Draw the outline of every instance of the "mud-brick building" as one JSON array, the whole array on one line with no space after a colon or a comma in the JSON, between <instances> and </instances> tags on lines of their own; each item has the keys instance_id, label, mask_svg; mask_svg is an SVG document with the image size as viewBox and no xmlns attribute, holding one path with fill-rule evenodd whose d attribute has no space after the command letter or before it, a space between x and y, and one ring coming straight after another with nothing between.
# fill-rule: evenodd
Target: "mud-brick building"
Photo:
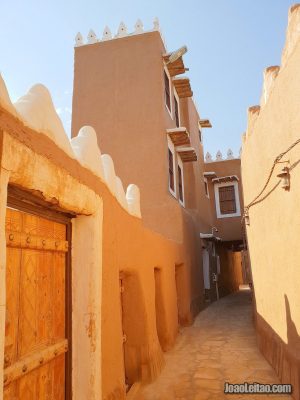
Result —
<instances>
[{"instance_id":1,"label":"mud-brick building","mask_svg":"<svg viewBox=\"0 0 300 400\"><path fill-rule=\"evenodd\" d=\"M299 111L300 97L300 4L291 7L289 13L286 40L281 60L281 66L268 67L264 72L264 81L260 105L249 107L247 130L243 138L242 157L242 175L246 210L245 217L256 304L256 325L259 345L262 352L273 367L283 382L293 384L293 397L298 400L300 396L300 321L299 260L300 256L299 239L300 213L299 215L300 191L299 185L300 175L299 161L300 157L300 115Z\"/></svg>"},{"instance_id":2,"label":"mud-brick building","mask_svg":"<svg viewBox=\"0 0 300 400\"><path fill-rule=\"evenodd\" d=\"M116 166L126 184L132 179L138 184L141 194L141 208L144 225L173 241L182 243L187 250L186 258L180 267L176 267L175 277L178 282L186 282L182 285L179 306L179 319L182 324L190 323L201 308L203 300L203 285L202 264L205 263L209 281L213 279L213 274L217 272L218 257L215 248L215 234L211 236L215 218L215 205L206 193L205 170L203 151L203 131L211 126L210 121L200 116L192 97L193 93L190 80L185 74L187 69L184 63L183 54L187 50L185 46L173 52L167 52L157 24L152 31L144 32L138 23L135 32L128 34L125 26L121 24L118 33L114 38L109 35L109 30L105 29L102 40L98 40L92 31L88 37L88 41L85 45L78 34L75 52L72 135L76 135L79 126L86 124L93 125L98 133L99 146L116 160ZM235 167L233 175L239 174L239 160L222 162L218 170L219 176L225 176L226 165L234 163ZM241 230L235 229L235 236L228 229L226 240L241 240ZM223 226L232 225L233 219L223 219ZM235 222L240 227L240 210L237 211ZM213 289L210 298L216 298L215 283L212 282ZM237 207L242 193L239 189L237 200ZM170 343L163 345L164 350L168 348L173 339Z\"/></svg>"},{"instance_id":3,"label":"mud-brick building","mask_svg":"<svg viewBox=\"0 0 300 400\"><path fill-rule=\"evenodd\" d=\"M241 162L240 158L234 158L233 152L229 149L225 158L223 158L222 154L219 150L214 161L209 153L206 154L204 168L204 178L205 192L210 201L210 207L212 214L213 228L212 237L215 243L216 253L218 256L216 268L209 268L208 262L209 257L205 248L203 258L204 262L203 267L205 289L208 295L214 299L239 289L239 285L250 281L250 277L248 265L245 258L245 244L243 238L241 219L243 211L243 197L241 173ZM217 284L214 284L214 276L217 276Z\"/></svg>"},{"instance_id":4,"label":"mud-brick building","mask_svg":"<svg viewBox=\"0 0 300 400\"><path fill-rule=\"evenodd\" d=\"M103 151L111 155L115 161L115 167L126 186L132 180L140 187L141 211L144 225L175 244L181 244L184 254L178 258L170 257L166 263L157 262L140 265L136 262L126 267L121 257L113 269L110 258L104 263L103 280L103 329L102 333L103 353L103 378L104 392L108 399L116 390L116 376L120 382L124 374L119 366L119 376L117 375L116 360L120 358L119 337L115 334L120 305L114 301L119 295L118 274L124 289L121 299L127 298L128 308L123 311L123 323L128 322L134 332L141 316L136 313L136 294L140 289L143 300L150 307L147 313L154 313L160 346L165 351L172 347L176 338L179 324L189 325L203 306L202 258L200 232L211 232L210 215L199 210L209 210L209 202L204 193L203 176L203 149L199 133L202 129L199 116L192 98L192 91L189 78L177 76L186 70L181 54L167 53L159 30L128 35L121 23L117 38L107 38L107 30L102 40L89 39L85 45L79 43L75 49L72 131L74 137L82 123L94 126L98 134L98 142ZM151 293L145 297L144 288L139 289L138 279L132 280L130 293L121 276L128 274L127 268L140 275L148 275L147 286L149 291L149 281L152 287ZM125 364L127 357L131 359L142 356L130 354L137 345L126 332L125 351ZM157 354L150 355L152 375L156 375L160 367L155 359ZM136 315L136 323L126 315L131 312ZM146 379L145 371L141 371L138 379ZM176 61L169 62L172 55ZM138 340L143 340L141 333Z\"/></svg>"},{"instance_id":5,"label":"mud-brick building","mask_svg":"<svg viewBox=\"0 0 300 400\"><path fill-rule=\"evenodd\" d=\"M218 241L238 240L237 236L226 236L224 226L234 220L229 217L222 223L215 218L215 205L207 192L214 183L206 180L208 172L215 172L218 179L239 174L236 169L225 168L237 160L228 160L205 167L203 155L203 129L210 126L210 122L200 117L193 101L190 80L180 75L186 71L182 57L185 47L170 53L166 52L156 21L154 31L144 33L139 21L134 35L127 35L126 27L121 24L117 37L112 39L109 30L105 30L103 40L99 42L92 31L85 46L80 35L76 37L72 140L68 139L47 89L38 83L13 105L4 82L0 77L0 363L0 400L20 399L41 400L48 398L62 399L124 399L132 394L138 385L155 379L164 366L164 353L174 345L179 326L191 324L205 302L203 263L208 267L208 276L214 288L207 298L213 301L218 292L216 277L224 271L222 257L218 255ZM219 239L215 228L220 229Z\"/></svg>"},{"instance_id":6,"label":"mud-brick building","mask_svg":"<svg viewBox=\"0 0 300 400\"><path fill-rule=\"evenodd\" d=\"M187 70L182 56L187 50L185 46L171 52L167 52L156 21L153 31L144 32L141 23L137 23L135 32L128 34L126 26L122 23L116 36L112 37L107 27L101 40L91 31L85 44L80 34L76 36L72 125L72 137L76 136L81 125L92 125L96 130L100 148L115 160L115 166L126 186L132 180L140 187L141 211L144 226L169 240L173 244L182 248L182 256L170 257L164 264L157 262L140 265L136 262L126 267L122 258L112 267L109 255L103 265L103 300L102 307L103 381L104 399L116 398L118 391L117 381L121 382L124 377L120 357L120 338L116 331L120 304L114 300L119 296L118 277L120 277L124 337L125 373L128 383L132 384L134 375L130 376L129 360L140 359L145 356L145 349L138 343L142 335L132 339L126 331L136 331L141 317L135 312L137 306L136 293L140 293L149 313L155 319L160 348L165 352L173 346L179 326L190 324L203 306L205 299L204 292L203 263L206 269L205 275L211 284L207 294L208 301L215 300L218 295L216 280L224 260L218 257L215 230L215 205L206 193L203 147L203 130L211 127L210 121L200 116L192 97L193 93L190 80L185 74ZM153 354L147 348L151 376L147 376L146 360L140 361L143 365L134 378L144 381L153 378L159 372L161 360L156 361L157 351ZM234 164L236 160L223 161L217 171L219 178L229 174L224 166ZM147 288L140 288L135 274L147 276ZM235 168L227 167L231 175L239 174L239 160ZM224 227L232 222L231 217L217 224ZM238 229L236 233L230 239L239 241ZM235 203L239 207L240 188ZM125 276L131 277L127 287ZM240 208L236 215L240 222ZM241 269L240 258L236 264ZM237 290L232 285L229 290Z\"/></svg>"}]
</instances>

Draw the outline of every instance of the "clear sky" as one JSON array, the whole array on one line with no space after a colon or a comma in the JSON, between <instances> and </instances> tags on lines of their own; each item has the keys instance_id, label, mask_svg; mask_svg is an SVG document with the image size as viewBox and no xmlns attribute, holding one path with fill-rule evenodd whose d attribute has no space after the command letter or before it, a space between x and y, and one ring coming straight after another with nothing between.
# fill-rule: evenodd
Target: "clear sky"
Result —
<instances>
[{"instance_id":1,"label":"clear sky","mask_svg":"<svg viewBox=\"0 0 300 400\"><path fill-rule=\"evenodd\" d=\"M106 24L115 34L121 20L125 22L130 33L138 17L144 22L144 30L151 29L154 17L158 17L169 51L177 49L185 43L188 47L188 53L184 56L196 101L202 118L210 118L214 128L204 130L204 139L205 151L210 151L214 156L219 148L224 154L230 146L237 155L241 141L241 134L246 130L246 111L249 106L258 104L261 92L263 69L268 66L280 64L281 53L284 43L287 23L288 9L294 2L287 0L154 0L109 0L105 1L99 0L80 1L76 0L0 0L1 10L0 68L13 101L22 95L35 83L43 83L48 87L68 133L70 132L73 76L73 48L75 35L79 30L85 37L91 27L100 38Z\"/></svg>"}]
</instances>

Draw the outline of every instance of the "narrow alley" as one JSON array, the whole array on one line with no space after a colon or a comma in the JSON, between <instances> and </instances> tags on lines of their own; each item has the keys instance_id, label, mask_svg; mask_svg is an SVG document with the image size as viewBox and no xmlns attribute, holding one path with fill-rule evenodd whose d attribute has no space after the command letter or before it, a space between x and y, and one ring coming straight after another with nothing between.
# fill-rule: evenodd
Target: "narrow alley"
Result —
<instances>
[{"instance_id":1,"label":"narrow alley","mask_svg":"<svg viewBox=\"0 0 300 400\"><path fill-rule=\"evenodd\" d=\"M252 318L252 311L251 294L249 290L242 290L237 293L227 296L216 302L200 313L192 327L184 328L180 331L175 347L169 352L165 353L166 365L160 377L153 383L145 387L141 395L146 400L172 400L179 399L183 400L244 399L292 399L287 395L247 395L223 394L224 382L237 383L249 382L268 383L280 383L273 370L258 350Z\"/></svg>"}]
</instances>

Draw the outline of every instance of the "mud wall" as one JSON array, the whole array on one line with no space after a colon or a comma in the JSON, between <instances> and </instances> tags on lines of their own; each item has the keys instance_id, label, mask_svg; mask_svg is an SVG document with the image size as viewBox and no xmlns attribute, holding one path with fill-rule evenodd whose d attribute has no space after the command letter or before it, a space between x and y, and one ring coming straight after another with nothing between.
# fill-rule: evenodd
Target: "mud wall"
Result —
<instances>
[{"instance_id":1,"label":"mud wall","mask_svg":"<svg viewBox=\"0 0 300 400\"><path fill-rule=\"evenodd\" d=\"M263 94L260 106L250 107L248 113L248 128L244 138L242 154L242 171L245 205L250 204L263 188L269 177L271 177L266 188L255 204L249 208L249 226L247 226L247 234L256 302L257 319L257 329L260 347L263 353L285 383L291 382L294 387L294 397L299 399L300 365L300 293L297 283L300 279L299 264L300 253L299 236L300 216L299 212L300 190L298 183L300 178L300 146L298 145L288 150L300 137L300 72L299 68L300 58L300 4L290 8L285 48L283 52L281 67L269 68L265 71L264 78ZM277 176L285 166L289 169L290 187L286 190L282 187L283 181ZM272 175L271 172L274 161L284 151L288 152L280 158L281 163L276 162Z\"/></svg>"}]
</instances>

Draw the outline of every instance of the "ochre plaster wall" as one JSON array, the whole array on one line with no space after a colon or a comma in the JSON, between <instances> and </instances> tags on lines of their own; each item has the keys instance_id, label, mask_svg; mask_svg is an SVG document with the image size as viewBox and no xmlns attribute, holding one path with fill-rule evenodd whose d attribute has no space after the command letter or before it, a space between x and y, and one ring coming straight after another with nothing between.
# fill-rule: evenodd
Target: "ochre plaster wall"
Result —
<instances>
[{"instance_id":1,"label":"ochre plaster wall","mask_svg":"<svg viewBox=\"0 0 300 400\"><path fill-rule=\"evenodd\" d=\"M140 187L142 221L126 223L127 217L119 217L123 210L115 211L104 204L104 231L108 229L109 234L104 234L103 309L103 347L105 367L104 393L114 393L116 399L120 390L115 387L114 371L120 371L119 382L124 378L119 357L122 347L119 338L121 328L112 316L120 313L119 303L112 300L119 297L118 278L119 271L134 271L134 280L146 294L147 308L143 318L150 318L147 327L156 337L155 342L141 344L144 350L157 366L150 371L138 372L147 379L155 375L161 364L160 348L157 341L154 286L154 267L161 268L162 296L162 319L165 325L160 341L163 351L171 348L176 337L178 321L175 274L175 265L182 264L179 309L180 325L190 324L203 305L202 249L199 232L211 232L210 201L205 197L203 181L203 149L199 139L198 124L199 116L191 98L180 100L181 125L188 127L192 145L196 150L198 162L184 163L185 208L181 206L168 190L168 153L166 129L176 126L165 106L163 72L163 55L165 51L159 32L141 34L75 48L75 64L73 106L72 136L76 136L81 125L89 124L95 128L102 153L109 153L115 161L116 172L120 175L125 186L132 182ZM145 227L152 231L151 238Z\"/></svg>"},{"instance_id":2,"label":"ochre plaster wall","mask_svg":"<svg viewBox=\"0 0 300 400\"><path fill-rule=\"evenodd\" d=\"M299 239L300 217L299 209L300 199L300 169L299 165L300 155L300 146L298 145L283 157L281 161L289 161L291 186L289 191L282 189L280 179L276 176L286 164L277 164L269 184L259 203L249 209L250 224L247 228L247 233L256 301L258 335L261 349L284 382L294 384L294 397L298 399L300 395L299 387L300 377L300 292L298 283L300 278L299 264L300 254ZM286 49L290 49L288 56L285 50L282 66L273 85L266 104L260 109L250 109L248 127L244 140L242 155L242 170L245 204L249 204L263 187L269 175L274 159L300 138L300 114L299 110L300 98L300 50L299 31L300 9L299 5L290 10Z\"/></svg>"},{"instance_id":3,"label":"ochre plaster wall","mask_svg":"<svg viewBox=\"0 0 300 400\"><path fill-rule=\"evenodd\" d=\"M221 272L218 277L218 281L219 293L220 297L227 295L230 293L235 292L239 290L239 286L244 283L242 264L242 255L241 251L232 251L228 245L230 243L227 243L227 246L222 244L217 244L217 251L220 258Z\"/></svg>"},{"instance_id":4,"label":"ochre plaster wall","mask_svg":"<svg viewBox=\"0 0 300 400\"><path fill-rule=\"evenodd\" d=\"M166 51L158 31L141 34L75 48L74 90L73 97L72 136L76 136L79 128L84 124L91 124L97 131L99 144L103 153L109 153L115 161L116 171L120 174L125 185L134 182L139 186L141 193L141 210L145 226L178 242L183 242L185 213L189 213L198 225L204 208L210 207L205 197L202 177L203 165L203 149L199 141L198 126L199 116L191 99L180 99L181 125L187 127L190 133L192 145L195 149L198 156L198 162L184 163L184 175L186 210L183 210L179 203L168 190L168 153L166 129L175 127L175 121L171 117L165 105L163 73L163 55ZM209 220L205 219L198 231L209 229ZM171 89L171 100L173 104L173 89Z\"/></svg>"},{"instance_id":5,"label":"ochre plaster wall","mask_svg":"<svg viewBox=\"0 0 300 400\"><path fill-rule=\"evenodd\" d=\"M242 216L237 217L223 218L217 218L216 208L215 201L215 196L214 185L211 178L208 178L209 193L210 199L210 205L211 211L213 215L213 224L218 230L217 236L219 236L223 241L227 241L242 240L241 217ZM218 177L222 177L234 175L238 176L239 198L241 211L241 215L243 214L243 189L241 173L241 159L234 159L230 160L217 161L204 164L205 172L215 172Z\"/></svg>"},{"instance_id":6,"label":"ochre plaster wall","mask_svg":"<svg viewBox=\"0 0 300 400\"><path fill-rule=\"evenodd\" d=\"M125 345L127 372L132 381L150 381L158 375L164 364L162 350L168 350L174 343L178 329L178 318L182 324L190 323L198 311L202 301L199 283L192 286L191 279L202 281L201 271L198 267L200 260L195 254L198 241L192 219L183 215L186 220L184 225L183 240L181 244L168 239L144 227L141 219L130 216L121 206L102 181L61 150L48 138L26 127L7 112L1 110L0 129L4 130L1 139L3 146L1 155L5 156L2 165L10 171L10 183L26 190L35 191L44 196L45 200L56 204L67 211L71 211L79 216L74 221L74 240L72 253L74 268L74 294L76 299L73 310L74 335L74 376L76 380L73 384L75 398L85 395L96 398L102 388L102 399L120 399L125 397L125 378L123 354L121 309L119 282L120 271L124 277L125 297L125 313L123 317L123 327L127 336ZM156 324L154 268L161 268L161 277L162 293L160 306L163 311L163 334L158 341ZM90 254L96 251L88 271L86 270L88 257L82 257L82 246L91 236L89 230L93 231L100 244L90 242ZM179 304L177 299L175 273L175 265L181 268L181 278ZM79 321L85 321L89 325L88 318L96 322L95 328L90 332ZM100 338L101 329L102 352L94 354L94 345ZM89 299L85 298L84 281L90 286ZM94 221L92 216L97 214L100 209L101 216ZM95 354L101 359L102 368L97 363ZM100 374L102 370L102 386L99 390ZM80 280L80 269L85 276L85 280ZM98 245L101 252L101 261L97 253ZM97 292L99 297L99 304L94 296ZM91 375L83 376L86 371L91 371ZM84 343L84 354L79 353ZM100 316L102 324L97 323ZM92 218L89 222L83 218ZM88 307L88 316L84 313ZM84 296L81 303L80 295ZM81 381L81 387L76 385ZM101 227L97 226L97 220Z\"/></svg>"}]
</instances>

